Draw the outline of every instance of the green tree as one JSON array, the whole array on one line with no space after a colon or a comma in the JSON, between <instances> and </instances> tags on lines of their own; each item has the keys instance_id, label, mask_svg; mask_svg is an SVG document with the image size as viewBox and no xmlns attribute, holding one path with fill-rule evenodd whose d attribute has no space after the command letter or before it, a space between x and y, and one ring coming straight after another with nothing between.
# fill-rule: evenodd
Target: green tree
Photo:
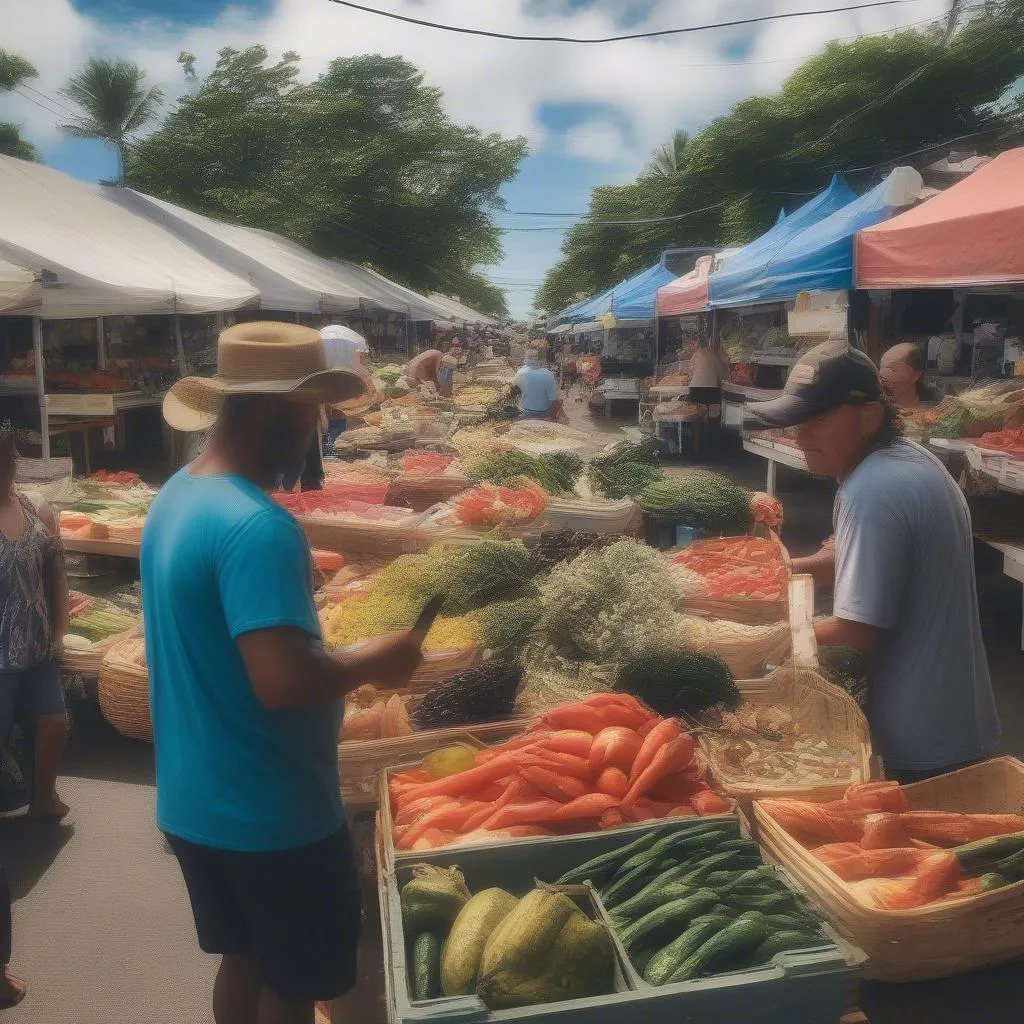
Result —
<instances>
[{"instance_id":1,"label":"green tree","mask_svg":"<svg viewBox=\"0 0 1024 1024\"><path fill-rule=\"evenodd\" d=\"M489 313L505 314L504 295L472 269L501 258L500 233L491 215L504 207L498 189L516 173L527 143L453 124L443 110L441 92L426 85L419 70L400 58L371 55L335 59L320 77L308 84L298 81L299 57L291 53L272 64L262 46L222 50L213 70L190 95L183 96L157 130L130 150L127 169L135 187L216 217L280 232L321 254L357 260L415 288L457 294Z\"/></svg>"},{"instance_id":2,"label":"green tree","mask_svg":"<svg viewBox=\"0 0 1024 1024\"><path fill-rule=\"evenodd\" d=\"M746 98L685 142L678 168L667 174L668 158L675 162L675 144L664 147L633 183L595 189L587 217L568 231L561 260L549 271L536 299L538 307L553 313L583 295L595 294L655 261L664 249L678 244L709 245L742 244L771 226L781 205L796 205L825 186L836 170L855 186L866 187L918 149L967 136L988 147L1013 145L1021 136L1023 107L998 103L1024 71L1024 0L1005 0L974 9L974 14L947 43L941 26L833 44L801 65L775 95ZM670 218L654 224L601 226L600 220L649 220Z\"/></svg>"},{"instance_id":3,"label":"green tree","mask_svg":"<svg viewBox=\"0 0 1024 1024\"><path fill-rule=\"evenodd\" d=\"M683 170L686 162L689 137L687 133L681 130L676 130L673 135L672 139L658 147L653 154L647 169L648 174L655 176L670 176Z\"/></svg>"},{"instance_id":4,"label":"green tree","mask_svg":"<svg viewBox=\"0 0 1024 1024\"><path fill-rule=\"evenodd\" d=\"M19 55L0 49L0 92L14 91L28 79L37 77L37 71L31 63ZM38 155L34 147L22 137L20 127L12 122L0 122L0 154L27 160L37 160Z\"/></svg>"},{"instance_id":5,"label":"green tree","mask_svg":"<svg viewBox=\"0 0 1024 1024\"><path fill-rule=\"evenodd\" d=\"M157 86L146 87L146 72L136 64L122 60L112 61L92 57L69 81L60 93L80 108L80 114L72 121L59 125L62 131L75 137L103 140L113 146L118 154L119 181L124 184L128 150L134 137L155 118L164 100L163 91Z\"/></svg>"}]
</instances>

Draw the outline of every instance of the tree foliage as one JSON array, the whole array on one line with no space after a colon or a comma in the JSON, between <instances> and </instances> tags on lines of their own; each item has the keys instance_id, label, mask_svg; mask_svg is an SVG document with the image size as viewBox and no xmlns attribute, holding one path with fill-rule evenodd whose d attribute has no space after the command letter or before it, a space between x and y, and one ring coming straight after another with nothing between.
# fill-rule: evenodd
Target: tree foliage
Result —
<instances>
[{"instance_id":1,"label":"tree foliage","mask_svg":"<svg viewBox=\"0 0 1024 1024\"><path fill-rule=\"evenodd\" d=\"M333 60L323 75L307 85L299 80L299 58L294 52L271 64L263 46L242 50L224 49L208 77L180 101L156 131L129 151L127 176L134 187L223 219L273 230L301 242L320 254L362 261L415 288L457 294L488 313L505 314L504 295L472 270L501 257L500 234L490 215L503 207L497 190L516 173L527 143L453 124L443 110L441 92L424 84L422 73L401 58L370 55Z\"/></svg>"},{"instance_id":2,"label":"tree foliage","mask_svg":"<svg viewBox=\"0 0 1024 1024\"><path fill-rule=\"evenodd\" d=\"M163 90L155 86L146 88L146 72L136 64L122 60L110 61L100 58L91 58L71 78L60 93L79 108L80 114L71 121L60 125L60 129L73 137L95 139L107 142L117 150L119 165L119 181L124 182L127 149L134 137L155 118L164 100Z\"/></svg>"},{"instance_id":3,"label":"tree foliage","mask_svg":"<svg viewBox=\"0 0 1024 1024\"><path fill-rule=\"evenodd\" d=\"M19 55L0 49L0 92L13 91L27 80L37 76L37 71L31 63ZM38 155L34 147L22 137L20 128L17 124L0 121L0 154L27 160L37 160Z\"/></svg>"},{"instance_id":4,"label":"tree foliage","mask_svg":"<svg viewBox=\"0 0 1024 1024\"><path fill-rule=\"evenodd\" d=\"M947 46L940 29L902 31L886 37L864 37L847 44L833 43L800 66L774 95L744 99L689 140L678 134L655 154L650 166L628 185L598 187L591 196L588 221L678 218L660 223L612 226L581 221L567 233L562 258L548 273L536 299L537 308L554 313L578 298L597 293L654 262L671 245L719 245L744 243L770 227L781 206L797 204L824 187L837 169L855 186L869 186L909 154L924 147L969 136L993 146L1019 123L1024 106L999 107L997 102L1024 71L1024 0L1006 0L982 6Z\"/></svg>"}]
</instances>

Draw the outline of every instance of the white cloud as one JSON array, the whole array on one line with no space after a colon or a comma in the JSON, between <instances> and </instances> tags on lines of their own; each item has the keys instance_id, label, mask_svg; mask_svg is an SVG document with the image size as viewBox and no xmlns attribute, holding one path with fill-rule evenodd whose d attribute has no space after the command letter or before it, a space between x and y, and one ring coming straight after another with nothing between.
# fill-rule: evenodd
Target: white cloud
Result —
<instances>
[{"instance_id":1,"label":"white cloud","mask_svg":"<svg viewBox=\"0 0 1024 1024\"><path fill-rule=\"evenodd\" d=\"M3 46L34 61L41 76L30 85L50 99L0 96L0 117L24 122L29 139L44 145L56 139L55 123L65 114L50 109L70 72L89 55L123 56L140 62L171 97L180 93L184 83L176 57L181 49L196 53L200 76L211 68L219 48L263 42L274 56L293 49L303 57L302 72L308 79L323 71L333 57L375 52L401 55L424 70L427 82L442 89L450 116L485 130L527 135L532 147L606 163L612 179L643 167L651 151L678 127L693 131L746 95L774 91L798 63L833 38L851 38L863 32L879 32L945 15L948 0L913 0L884 8L772 22L741 28L595 46L514 42L455 35L354 11L323 0L276 0L268 14L256 15L242 6L225 9L212 24L189 28L158 21L102 22L76 12L68 0L32 0L30 16L24 0L0 0ZM724 21L820 7L822 0L690 0L685 4L638 0L602 0L587 8L571 8L562 0L496 0L473 4L462 0L375 0L380 7L419 18L512 33L588 37L614 35L625 17L630 32ZM559 134L545 131L538 118L544 104L585 104L603 112Z\"/></svg>"}]
</instances>

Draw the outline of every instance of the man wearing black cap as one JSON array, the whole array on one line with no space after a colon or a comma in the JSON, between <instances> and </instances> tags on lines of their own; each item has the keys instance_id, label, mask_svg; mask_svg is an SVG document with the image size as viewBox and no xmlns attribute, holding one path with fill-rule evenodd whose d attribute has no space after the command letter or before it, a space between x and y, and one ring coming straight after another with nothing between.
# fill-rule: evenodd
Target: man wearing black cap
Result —
<instances>
[{"instance_id":1,"label":"man wearing black cap","mask_svg":"<svg viewBox=\"0 0 1024 1024\"><path fill-rule=\"evenodd\" d=\"M869 715L873 733L890 775L905 779L923 778L985 757L998 743L999 727L978 616L970 516L963 494L939 462L920 446L901 437L898 414L886 396L871 359L843 341L830 341L807 352L793 367L781 398L749 406L750 411L772 426L793 427L811 473L835 477L840 483L833 512L834 546L805 561L795 560L794 569L812 572L820 583L834 579L833 615L815 625L819 644L853 646L873 657Z\"/></svg>"}]
</instances>

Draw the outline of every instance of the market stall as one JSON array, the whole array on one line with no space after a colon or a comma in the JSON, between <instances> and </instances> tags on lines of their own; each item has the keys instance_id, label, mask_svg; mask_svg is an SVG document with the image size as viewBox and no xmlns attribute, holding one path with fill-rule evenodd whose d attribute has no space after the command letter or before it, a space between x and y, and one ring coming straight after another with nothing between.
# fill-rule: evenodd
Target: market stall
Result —
<instances>
[{"instance_id":1,"label":"market stall","mask_svg":"<svg viewBox=\"0 0 1024 1024\"><path fill-rule=\"evenodd\" d=\"M9 305L0 321L5 359L0 395L12 409L16 424L38 431L38 460L25 459L21 472L43 478L69 474L70 459L51 464L49 417L118 417L128 410L158 403L160 386L171 366L180 371L181 351L178 315L235 309L256 300L258 292L248 281L232 274L159 227L104 200L96 190L44 166L0 157L0 252L6 260L27 272L38 285L22 292L25 305ZM157 365L149 364L153 329L162 336Z\"/></svg>"}]
</instances>

